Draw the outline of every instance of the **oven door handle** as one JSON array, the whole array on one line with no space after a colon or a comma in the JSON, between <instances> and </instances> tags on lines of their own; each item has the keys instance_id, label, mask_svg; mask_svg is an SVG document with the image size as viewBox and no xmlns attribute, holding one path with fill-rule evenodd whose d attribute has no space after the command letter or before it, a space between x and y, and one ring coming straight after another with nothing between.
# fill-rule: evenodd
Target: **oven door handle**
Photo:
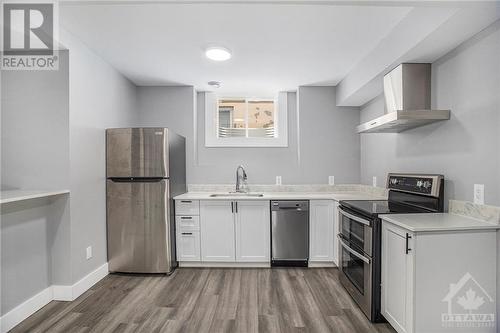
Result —
<instances>
[{"instance_id":1,"label":"oven door handle","mask_svg":"<svg viewBox=\"0 0 500 333\"><path fill-rule=\"evenodd\" d=\"M371 226L371 224L369 220L366 220L349 213L340 208L338 209L340 213L340 214L346 216L346 217L351 219L368 226Z\"/></svg>"},{"instance_id":2,"label":"oven door handle","mask_svg":"<svg viewBox=\"0 0 500 333\"><path fill-rule=\"evenodd\" d=\"M352 254L359 259L360 259L367 264L370 264L372 260L364 256L358 252L349 247L344 241L342 237L339 234L338 236L338 240L345 250Z\"/></svg>"}]
</instances>

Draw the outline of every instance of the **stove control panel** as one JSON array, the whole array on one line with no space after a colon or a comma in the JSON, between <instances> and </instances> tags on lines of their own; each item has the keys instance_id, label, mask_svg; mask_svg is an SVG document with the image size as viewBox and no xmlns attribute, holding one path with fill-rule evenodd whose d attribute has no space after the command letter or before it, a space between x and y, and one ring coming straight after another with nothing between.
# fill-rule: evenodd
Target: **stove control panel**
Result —
<instances>
[{"instance_id":1,"label":"stove control panel","mask_svg":"<svg viewBox=\"0 0 500 333\"><path fill-rule=\"evenodd\" d=\"M390 189L414 193L429 195L434 196L438 196L439 194L441 183L443 179L443 175L417 175L395 174L389 174L388 179L387 188Z\"/></svg>"}]
</instances>

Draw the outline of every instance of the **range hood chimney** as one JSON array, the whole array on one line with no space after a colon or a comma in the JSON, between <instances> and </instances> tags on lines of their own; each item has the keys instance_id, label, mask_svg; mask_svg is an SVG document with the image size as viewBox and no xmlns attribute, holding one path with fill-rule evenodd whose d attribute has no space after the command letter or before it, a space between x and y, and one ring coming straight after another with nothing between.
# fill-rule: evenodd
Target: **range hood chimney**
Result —
<instances>
[{"instance_id":1,"label":"range hood chimney","mask_svg":"<svg viewBox=\"0 0 500 333\"><path fill-rule=\"evenodd\" d=\"M447 120L450 118L450 110L431 110L431 64L423 63L403 63L384 76L385 114L371 121L362 124L357 127L358 133L399 132L438 121Z\"/></svg>"}]
</instances>

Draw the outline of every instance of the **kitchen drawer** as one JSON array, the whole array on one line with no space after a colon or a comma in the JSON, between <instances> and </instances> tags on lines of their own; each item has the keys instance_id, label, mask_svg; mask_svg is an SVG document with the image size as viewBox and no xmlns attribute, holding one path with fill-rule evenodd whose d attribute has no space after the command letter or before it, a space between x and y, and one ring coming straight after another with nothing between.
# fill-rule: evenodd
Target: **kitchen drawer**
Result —
<instances>
[{"instance_id":1,"label":"kitchen drawer","mask_svg":"<svg viewBox=\"0 0 500 333\"><path fill-rule=\"evenodd\" d=\"M195 215L199 215L199 200L176 200L175 203L175 210L176 208L175 214L178 215L188 215L186 216Z\"/></svg>"},{"instance_id":2,"label":"kitchen drawer","mask_svg":"<svg viewBox=\"0 0 500 333\"><path fill-rule=\"evenodd\" d=\"M177 230L183 231L188 230L199 230L200 228L199 216L178 216L180 215L176 216L176 226Z\"/></svg>"},{"instance_id":3,"label":"kitchen drawer","mask_svg":"<svg viewBox=\"0 0 500 333\"><path fill-rule=\"evenodd\" d=\"M200 231L182 231L184 232L177 231L177 261L201 261L200 240Z\"/></svg>"}]
</instances>

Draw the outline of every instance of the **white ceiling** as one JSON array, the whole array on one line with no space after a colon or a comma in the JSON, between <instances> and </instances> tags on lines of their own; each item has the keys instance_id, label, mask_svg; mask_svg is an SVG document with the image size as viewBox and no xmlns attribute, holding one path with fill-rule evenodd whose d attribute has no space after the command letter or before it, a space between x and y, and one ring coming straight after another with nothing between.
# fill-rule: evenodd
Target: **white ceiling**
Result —
<instances>
[{"instance_id":1,"label":"white ceiling","mask_svg":"<svg viewBox=\"0 0 500 333\"><path fill-rule=\"evenodd\" d=\"M62 6L60 10L60 20L63 27L77 36L137 85L193 85L198 89L208 89L207 81L215 80L223 82L220 91L230 94L273 94L280 90L292 90L301 85L335 85L351 70L353 66L374 48L408 12L411 8L299 5L267 5L187 4L181 5L165 4L81 5ZM204 48L212 44L225 46L233 51L233 58L223 63L212 62L204 57Z\"/></svg>"},{"instance_id":2,"label":"white ceiling","mask_svg":"<svg viewBox=\"0 0 500 333\"><path fill-rule=\"evenodd\" d=\"M213 80L222 82L222 87L217 90L224 95L273 96L277 91L294 90L301 85L336 85L359 66L370 66L369 61L374 51L380 53L381 45L387 44L391 36L403 26L406 20L415 19L416 14L429 18L429 24L423 24L427 29L432 22L439 26L457 11L448 5L436 9L435 19L427 11L434 11L432 6L415 13L415 2L392 2L374 1L372 5L365 2L324 2L285 2L259 3L223 1L209 3L197 1L178 3L174 1L92 2L68 1L60 5L60 20L62 27L77 37L137 85L193 85L199 90L212 90L206 83ZM212 45L221 45L233 51L233 58L226 62L218 63L204 58L204 48ZM408 33L409 47L422 41L423 31L420 36ZM349 89L344 89L347 99L352 88L350 83ZM396 38L394 43L402 42Z\"/></svg>"}]
</instances>

